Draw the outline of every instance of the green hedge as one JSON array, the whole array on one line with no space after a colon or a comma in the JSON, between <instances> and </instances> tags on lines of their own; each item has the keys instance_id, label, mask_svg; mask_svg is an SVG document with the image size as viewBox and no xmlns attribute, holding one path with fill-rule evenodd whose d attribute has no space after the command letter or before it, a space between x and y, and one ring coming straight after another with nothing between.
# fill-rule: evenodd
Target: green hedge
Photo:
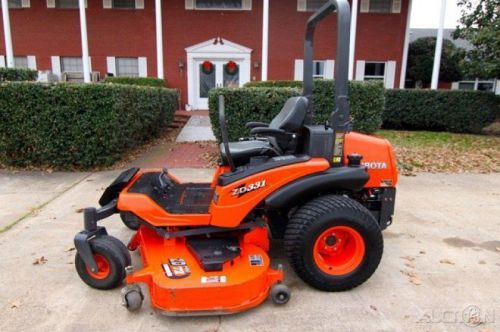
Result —
<instances>
[{"instance_id":1,"label":"green hedge","mask_svg":"<svg viewBox=\"0 0 500 332\"><path fill-rule=\"evenodd\" d=\"M38 72L35 70L16 68L0 68L0 82L10 81L14 82L15 81L36 81L38 77Z\"/></svg>"},{"instance_id":2,"label":"green hedge","mask_svg":"<svg viewBox=\"0 0 500 332\"><path fill-rule=\"evenodd\" d=\"M126 151L160 135L168 126L177 107L177 95L174 90L120 85L86 84L87 85L20 83L6 83L0 85L0 162L6 165L25 167L29 166L42 167L52 167L58 169L87 169L99 166L108 166L121 159Z\"/></svg>"},{"instance_id":3,"label":"green hedge","mask_svg":"<svg viewBox=\"0 0 500 332\"><path fill-rule=\"evenodd\" d=\"M488 92L468 91L443 91L421 90L386 90L386 107L384 113L383 124L384 128L447 131L461 133L480 133L482 129L493 122L499 113L500 103L500 97Z\"/></svg>"},{"instance_id":4,"label":"green hedge","mask_svg":"<svg viewBox=\"0 0 500 332\"><path fill-rule=\"evenodd\" d=\"M108 76L102 81L105 83L123 84L128 85L144 86L161 87L166 87L166 81L162 79L155 78L149 77L116 77Z\"/></svg>"},{"instance_id":5,"label":"green hedge","mask_svg":"<svg viewBox=\"0 0 500 332\"><path fill-rule=\"evenodd\" d=\"M211 121L216 137L220 137L217 103L218 95L222 94L225 98L226 116L230 140L235 140L249 134L249 130L244 126L247 121L256 121L269 122L280 110L288 98L300 95L302 82L292 81L268 81L248 84L249 87L238 89L214 89L210 91L209 100L209 109ZM366 133L373 133L381 127L384 104L384 88L382 82L349 82L351 113L355 130ZM316 80L313 91L313 100L315 107L315 122L322 125L328 120L334 104L334 85L332 80Z\"/></svg>"}]
</instances>

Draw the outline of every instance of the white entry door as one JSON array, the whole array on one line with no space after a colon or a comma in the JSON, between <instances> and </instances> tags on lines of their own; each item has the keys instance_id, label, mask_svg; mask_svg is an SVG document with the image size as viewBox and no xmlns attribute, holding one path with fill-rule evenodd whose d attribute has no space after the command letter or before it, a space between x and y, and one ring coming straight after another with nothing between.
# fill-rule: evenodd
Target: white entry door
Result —
<instances>
[{"instance_id":1,"label":"white entry door","mask_svg":"<svg viewBox=\"0 0 500 332\"><path fill-rule=\"evenodd\" d=\"M210 89L221 87L238 88L248 80L242 83L241 72L244 66L242 66L242 61L226 59L228 60L195 60L195 73L195 109L208 109L208 97Z\"/></svg>"}]
</instances>

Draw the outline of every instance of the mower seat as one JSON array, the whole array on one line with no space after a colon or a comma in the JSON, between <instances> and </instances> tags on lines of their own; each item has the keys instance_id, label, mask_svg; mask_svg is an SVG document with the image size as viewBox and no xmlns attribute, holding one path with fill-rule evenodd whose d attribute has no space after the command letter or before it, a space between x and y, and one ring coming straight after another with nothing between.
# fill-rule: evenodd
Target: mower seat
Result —
<instances>
[{"instance_id":1,"label":"mower seat","mask_svg":"<svg viewBox=\"0 0 500 332\"><path fill-rule=\"evenodd\" d=\"M273 148L269 141L259 140L246 140L248 141L234 142L229 143L229 147L232 158L235 165L243 165L249 163L252 157L261 157L265 156L270 157L278 156L280 153L277 149ZM223 164L226 165L228 164L225 150L221 142L220 148Z\"/></svg>"},{"instance_id":2,"label":"mower seat","mask_svg":"<svg viewBox=\"0 0 500 332\"><path fill-rule=\"evenodd\" d=\"M264 157L262 156L273 157L278 156L290 150L290 147L293 147L295 142L291 142L281 134L275 136L272 131L285 131L288 135L296 134L302 129L306 114L308 105L308 100L304 97L293 97L288 99L278 115L268 124L259 123L260 126L253 126L252 132L261 129L266 129L266 133L258 136L264 136L264 139L252 139L229 143L229 149L233 160L236 166L247 164L252 157ZM228 164L225 150L222 143L220 147L223 165Z\"/></svg>"}]
</instances>

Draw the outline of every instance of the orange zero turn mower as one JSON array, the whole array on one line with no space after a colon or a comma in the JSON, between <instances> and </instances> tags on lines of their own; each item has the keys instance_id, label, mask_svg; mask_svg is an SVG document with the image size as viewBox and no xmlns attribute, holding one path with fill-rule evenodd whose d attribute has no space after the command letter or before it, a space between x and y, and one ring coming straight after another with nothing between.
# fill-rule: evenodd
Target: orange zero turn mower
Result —
<instances>
[{"instance_id":1,"label":"orange zero turn mower","mask_svg":"<svg viewBox=\"0 0 500 332\"><path fill-rule=\"evenodd\" d=\"M396 163L391 145L383 139L352 132L347 94L350 11L347 0L330 0L311 17L306 26L304 64L304 96L290 98L276 117L269 123L247 122L252 136L229 144L224 115L224 99L219 97L219 116L222 138L220 163L210 183L185 183L166 170L143 170L132 168L122 173L105 191L99 202L101 207L84 209L84 230L75 236L76 253L75 266L80 277L89 286L99 289L110 289L119 286L125 278L126 285L122 290L123 303L131 311L140 309L144 297L139 284L147 285L153 307L171 315L197 315L235 313L257 306L269 297L277 304L285 304L290 298L290 290L283 282L284 277L282 267L273 265L268 255L270 237L281 238L291 266L301 279L313 287L325 291L343 291L360 285L374 273L381 259L383 248L382 230L391 223L394 209L397 176ZM335 101L329 123L315 126L312 99L313 38L317 23L336 9L338 17ZM112 236L97 222L116 213L120 214L124 223L135 232L127 246ZM132 268L130 252L139 250L142 268Z\"/></svg>"}]
</instances>

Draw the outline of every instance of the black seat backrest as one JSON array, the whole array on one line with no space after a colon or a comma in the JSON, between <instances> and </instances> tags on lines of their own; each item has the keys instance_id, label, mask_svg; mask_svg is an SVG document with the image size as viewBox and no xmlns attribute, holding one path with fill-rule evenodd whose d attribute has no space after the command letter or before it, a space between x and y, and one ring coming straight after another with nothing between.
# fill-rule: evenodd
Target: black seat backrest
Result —
<instances>
[{"instance_id":1,"label":"black seat backrest","mask_svg":"<svg viewBox=\"0 0 500 332\"><path fill-rule=\"evenodd\" d=\"M278 115L273 119L269 125L269 128L286 130L285 131L289 132L296 132L303 127L303 123L305 119L306 114L308 105L308 100L304 97L290 97L287 101L283 107Z\"/></svg>"}]
</instances>

